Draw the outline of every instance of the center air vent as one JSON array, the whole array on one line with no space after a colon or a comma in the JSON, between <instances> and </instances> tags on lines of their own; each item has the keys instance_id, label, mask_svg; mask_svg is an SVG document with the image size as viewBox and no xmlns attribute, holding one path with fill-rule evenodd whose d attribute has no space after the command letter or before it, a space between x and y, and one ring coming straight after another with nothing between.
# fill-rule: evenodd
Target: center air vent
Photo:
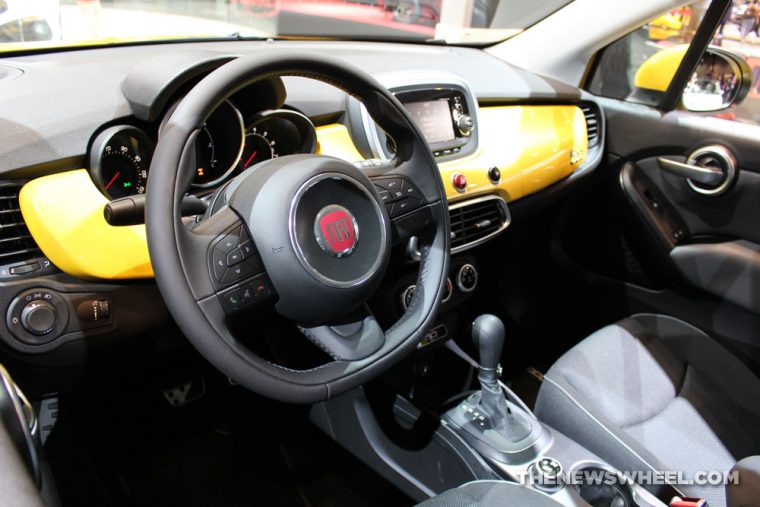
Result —
<instances>
[{"instance_id":1,"label":"center air vent","mask_svg":"<svg viewBox=\"0 0 760 507\"><path fill-rule=\"evenodd\" d=\"M24 261L41 256L40 250L30 233L24 221L20 211L18 195L21 187L16 183L0 183L0 266Z\"/></svg>"},{"instance_id":2,"label":"center air vent","mask_svg":"<svg viewBox=\"0 0 760 507\"><path fill-rule=\"evenodd\" d=\"M451 238L452 253L457 253L469 248L476 246L497 235L507 228L511 219L508 208L504 200L497 196L487 196L452 205L449 209L451 226Z\"/></svg>"},{"instance_id":3,"label":"center air vent","mask_svg":"<svg viewBox=\"0 0 760 507\"><path fill-rule=\"evenodd\" d=\"M582 104L579 106L583 113L586 121L588 144L588 149L591 149L597 146L599 142L600 131L599 118L596 108L588 104Z\"/></svg>"}]
</instances>

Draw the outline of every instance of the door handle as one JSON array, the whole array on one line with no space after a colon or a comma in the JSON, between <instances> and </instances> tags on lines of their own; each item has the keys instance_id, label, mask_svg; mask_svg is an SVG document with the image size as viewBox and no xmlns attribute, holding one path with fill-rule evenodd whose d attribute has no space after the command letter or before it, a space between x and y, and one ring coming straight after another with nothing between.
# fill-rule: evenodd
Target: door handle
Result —
<instances>
[{"instance_id":1,"label":"door handle","mask_svg":"<svg viewBox=\"0 0 760 507\"><path fill-rule=\"evenodd\" d=\"M713 186L717 186L724 180L726 173L721 169L707 165L702 166L694 164L684 163L662 157L658 157L657 161L661 169L686 179L707 185Z\"/></svg>"}]
</instances>

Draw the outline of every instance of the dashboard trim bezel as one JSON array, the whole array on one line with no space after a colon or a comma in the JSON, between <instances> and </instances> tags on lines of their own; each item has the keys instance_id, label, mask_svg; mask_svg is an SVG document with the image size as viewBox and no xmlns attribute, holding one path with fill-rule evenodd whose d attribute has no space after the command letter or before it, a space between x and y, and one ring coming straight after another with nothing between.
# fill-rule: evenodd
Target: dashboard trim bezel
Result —
<instances>
[{"instance_id":1,"label":"dashboard trim bezel","mask_svg":"<svg viewBox=\"0 0 760 507\"><path fill-rule=\"evenodd\" d=\"M512 219L507 202L500 196L493 194L489 194L456 202L448 206L449 211L455 210L462 207L492 200L496 200L502 208L506 218L505 222L495 231L472 242L457 246L458 247L452 247L451 251L452 255L477 247L489 241L502 233L508 228L512 221Z\"/></svg>"},{"instance_id":2,"label":"dashboard trim bezel","mask_svg":"<svg viewBox=\"0 0 760 507\"><path fill-rule=\"evenodd\" d=\"M382 73L374 76L395 96L399 94L429 90L434 91L448 90L461 93L465 99L468 112L475 125L471 135L467 137L459 152L454 154L435 157L436 164L455 160L469 156L476 152L479 146L478 129L478 102L468 83L457 76L447 73L421 73L410 77L408 73ZM362 123L361 128L368 144L373 157L382 160L392 160L393 156L384 148L382 139L385 135L380 132L366 109L362 104L358 102L359 114Z\"/></svg>"}]
</instances>

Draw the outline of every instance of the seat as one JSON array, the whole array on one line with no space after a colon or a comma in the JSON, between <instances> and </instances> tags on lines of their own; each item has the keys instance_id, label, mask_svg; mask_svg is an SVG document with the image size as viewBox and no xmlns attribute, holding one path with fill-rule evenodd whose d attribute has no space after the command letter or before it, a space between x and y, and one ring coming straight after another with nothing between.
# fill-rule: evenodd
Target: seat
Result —
<instances>
[{"instance_id":1,"label":"seat","mask_svg":"<svg viewBox=\"0 0 760 507\"><path fill-rule=\"evenodd\" d=\"M682 321L666 316L645 314L631 317L594 333L562 356L546 374L538 396L535 412L539 419L578 442L622 471L682 471L687 478L698 471L729 472L739 459L760 453L760 379L742 362L705 333ZM676 487L685 495L705 498L712 507L727 505L724 486L683 485Z\"/></svg>"},{"instance_id":2,"label":"seat","mask_svg":"<svg viewBox=\"0 0 760 507\"><path fill-rule=\"evenodd\" d=\"M557 507L562 505L547 495L516 483L501 481L475 481L445 492L421 503L417 507L548 507Z\"/></svg>"}]
</instances>

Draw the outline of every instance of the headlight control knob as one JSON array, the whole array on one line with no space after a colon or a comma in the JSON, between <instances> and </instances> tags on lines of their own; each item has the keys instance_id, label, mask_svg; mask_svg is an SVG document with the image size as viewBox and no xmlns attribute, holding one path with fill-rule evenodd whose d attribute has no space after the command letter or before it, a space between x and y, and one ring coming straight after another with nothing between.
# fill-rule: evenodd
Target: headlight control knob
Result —
<instances>
[{"instance_id":1,"label":"headlight control knob","mask_svg":"<svg viewBox=\"0 0 760 507\"><path fill-rule=\"evenodd\" d=\"M56 309L53 305L45 301L33 301L24 306L20 315L21 324L25 330L32 334L40 336L48 333L54 329L58 318Z\"/></svg>"}]
</instances>

